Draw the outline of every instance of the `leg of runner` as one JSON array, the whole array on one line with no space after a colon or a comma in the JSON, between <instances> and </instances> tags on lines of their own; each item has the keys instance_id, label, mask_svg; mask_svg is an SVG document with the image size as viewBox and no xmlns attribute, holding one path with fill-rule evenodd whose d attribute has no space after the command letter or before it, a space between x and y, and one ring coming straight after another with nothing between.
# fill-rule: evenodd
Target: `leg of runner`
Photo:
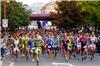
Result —
<instances>
[{"instance_id":1,"label":"leg of runner","mask_svg":"<svg viewBox=\"0 0 100 66\"><path fill-rule=\"evenodd\" d=\"M82 50L78 47L77 46L76 54L77 60L79 60L80 50Z\"/></svg>"},{"instance_id":2,"label":"leg of runner","mask_svg":"<svg viewBox=\"0 0 100 66\"><path fill-rule=\"evenodd\" d=\"M67 53L64 49L64 55L66 62L68 62Z\"/></svg>"},{"instance_id":3,"label":"leg of runner","mask_svg":"<svg viewBox=\"0 0 100 66\"><path fill-rule=\"evenodd\" d=\"M18 51L16 50L14 50L14 55L15 61L17 61L18 55Z\"/></svg>"},{"instance_id":4,"label":"leg of runner","mask_svg":"<svg viewBox=\"0 0 100 66\"><path fill-rule=\"evenodd\" d=\"M81 52L82 62L84 59L84 47L82 46Z\"/></svg>"},{"instance_id":5,"label":"leg of runner","mask_svg":"<svg viewBox=\"0 0 100 66\"><path fill-rule=\"evenodd\" d=\"M55 59L57 54L57 50L53 50L54 52L54 59Z\"/></svg>"},{"instance_id":6,"label":"leg of runner","mask_svg":"<svg viewBox=\"0 0 100 66\"><path fill-rule=\"evenodd\" d=\"M84 51L84 59L86 60L87 55L88 51L87 45L86 44Z\"/></svg>"},{"instance_id":7,"label":"leg of runner","mask_svg":"<svg viewBox=\"0 0 100 66\"><path fill-rule=\"evenodd\" d=\"M66 61L67 62L68 62L68 58L67 54L68 52L67 45L63 44L63 49L64 57Z\"/></svg>"},{"instance_id":8,"label":"leg of runner","mask_svg":"<svg viewBox=\"0 0 100 66\"><path fill-rule=\"evenodd\" d=\"M26 61L28 61L30 54L29 48L28 47L26 54Z\"/></svg>"},{"instance_id":9,"label":"leg of runner","mask_svg":"<svg viewBox=\"0 0 100 66\"><path fill-rule=\"evenodd\" d=\"M2 46L1 51L1 61L3 59L5 50Z\"/></svg>"},{"instance_id":10,"label":"leg of runner","mask_svg":"<svg viewBox=\"0 0 100 66\"><path fill-rule=\"evenodd\" d=\"M48 53L50 59L51 57L51 49L48 49L47 53Z\"/></svg>"},{"instance_id":11,"label":"leg of runner","mask_svg":"<svg viewBox=\"0 0 100 66\"><path fill-rule=\"evenodd\" d=\"M47 45L47 53L49 57L50 59L51 57L52 47Z\"/></svg>"},{"instance_id":12,"label":"leg of runner","mask_svg":"<svg viewBox=\"0 0 100 66\"><path fill-rule=\"evenodd\" d=\"M42 50L42 53L44 56L45 52L45 47L43 46L41 46Z\"/></svg>"},{"instance_id":13,"label":"leg of runner","mask_svg":"<svg viewBox=\"0 0 100 66\"><path fill-rule=\"evenodd\" d=\"M76 57L76 53L77 45L76 47L74 43L73 50L73 55L75 59Z\"/></svg>"},{"instance_id":14,"label":"leg of runner","mask_svg":"<svg viewBox=\"0 0 100 66\"><path fill-rule=\"evenodd\" d=\"M91 45L91 50L90 48L91 52L90 50L91 55L91 59L90 57L91 61L94 57L96 51L95 46Z\"/></svg>"},{"instance_id":15,"label":"leg of runner","mask_svg":"<svg viewBox=\"0 0 100 66\"><path fill-rule=\"evenodd\" d=\"M36 53L36 60L38 66L39 64L39 55L40 54Z\"/></svg>"},{"instance_id":16,"label":"leg of runner","mask_svg":"<svg viewBox=\"0 0 100 66\"><path fill-rule=\"evenodd\" d=\"M36 49L36 60L38 66L39 64L39 59L41 51L41 49L42 48L38 47Z\"/></svg>"}]
</instances>

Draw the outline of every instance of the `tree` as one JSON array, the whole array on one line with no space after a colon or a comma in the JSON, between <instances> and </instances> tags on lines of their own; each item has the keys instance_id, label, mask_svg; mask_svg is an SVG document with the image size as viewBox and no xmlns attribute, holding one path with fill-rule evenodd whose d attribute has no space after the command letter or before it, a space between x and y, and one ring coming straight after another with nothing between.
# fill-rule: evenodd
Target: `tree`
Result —
<instances>
[{"instance_id":1,"label":"tree","mask_svg":"<svg viewBox=\"0 0 100 66\"><path fill-rule=\"evenodd\" d=\"M81 8L81 12L84 17L83 18L84 25L93 26L97 27L95 28L100 28L100 1L79 1L78 3Z\"/></svg>"},{"instance_id":2,"label":"tree","mask_svg":"<svg viewBox=\"0 0 100 66\"><path fill-rule=\"evenodd\" d=\"M23 4L20 2L11 1L9 2L10 3L6 2L6 10L7 16L6 17L8 20L8 28L10 29L14 29L19 27L20 26L27 26L30 22L30 18L31 10L27 9L26 10L27 5ZM3 18L4 14L4 1L1 1L1 19L4 19L4 16Z\"/></svg>"},{"instance_id":3,"label":"tree","mask_svg":"<svg viewBox=\"0 0 100 66\"><path fill-rule=\"evenodd\" d=\"M100 1L60 1L62 2L57 2L57 7L55 8L57 12L55 12L51 13L51 15L55 20L52 22L55 24L59 27L63 26L64 28L73 27L74 26L75 28L78 24L78 28L80 26L93 26L97 28L98 29L100 29Z\"/></svg>"},{"instance_id":4,"label":"tree","mask_svg":"<svg viewBox=\"0 0 100 66\"><path fill-rule=\"evenodd\" d=\"M53 23L59 27L59 28L62 27L68 29L68 28L77 27L79 25L81 25L82 19L82 17L79 6L78 6L76 1L60 1L62 2L57 2L57 7L55 8L57 12L55 12L51 13L51 15L54 19Z\"/></svg>"}]
</instances>

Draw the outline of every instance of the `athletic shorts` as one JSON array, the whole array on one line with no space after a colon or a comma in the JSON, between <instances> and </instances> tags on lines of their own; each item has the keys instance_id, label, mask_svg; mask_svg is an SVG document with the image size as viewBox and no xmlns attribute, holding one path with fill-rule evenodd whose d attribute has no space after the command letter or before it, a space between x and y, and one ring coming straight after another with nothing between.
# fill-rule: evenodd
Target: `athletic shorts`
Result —
<instances>
[{"instance_id":1,"label":"athletic shorts","mask_svg":"<svg viewBox=\"0 0 100 66\"><path fill-rule=\"evenodd\" d=\"M77 44L73 44L73 48L74 46L77 50Z\"/></svg>"},{"instance_id":2,"label":"athletic shorts","mask_svg":"<svg viewBox=\"0 0 100 66\"><path fill-rule=\"evenodd\" d=\"M96 45L94 44L90 44L91 49L92 48L96 48Z\"/></svg>"},{"instance_id":3,"label":"athletic shorts","mask_svg":"<svg viewBox=\"0 0 100 66\"><path fill-rule=\"evenodd\" d=\"M63 51L64 49L67 53L68 48L66 47L69 47L65 44L63 44Z\"/></svg>"},{"instance_id":4,"label":"athletic shorts","mask_svg":"<svg viewBox=\"0 0 100 66\"><path fill-rule=\"evenodd\" d=\"M79 44L77 44L77 48L81 48L81 45Z\"/></svg>"},{"instance_id":5,"label":"athletic shorts","mask_svg":"<svg viewBox=\"0 0 100 66\"><path fill-rule=\"evenodd\" d=\"M31 47L30 50L30 52L35 52L35 47Z\"/></svg>"},{"instance_id":6,"label":"athletic shorts","mask_svg":"<svg viewBox=\"0 0 100 66\"><path fill-rule=\"evenodd\" d=\"M38 46L35 50L35 51L37 54L41 54L41 48L39 47Z\"/></svg>"},{"instance_id":7,"label":"athletic shorts","mask_svg":"<svg viewBox=\"0 0 100 66\"><path fill-rule=\"evenodd\" d=\"M19 51L18 47L17 47L13 49L14 53L16 51Z\"/></svg>"},{"instance_id":8,"label":"athletic shorts","mask_svg":"<svg viewBox=\"0 0 100 66\"><path fill-rule=\"evenodd\" d=\"M47 46L47 48L51 50L52 48L52 46Z\"/></svg>"},{"instance_id":9,"label":"athletic shorts","mask_svg":"<svg viewBox=\"0 0 100 66\"><path fill-rule=\"evenodd\" d=\"M58 46L52 46L53 51L54 50L58 50Z\"/></svg>"},{"instance_id":10,"label":"athletic shorts","mask_svg":"<svg viewBox=\"0 0 100 66\"><path fill-rule=\"evenodd\" d=\"M68 50L72 50L72 48L70 47L68 47Z\"/></svg>"}]
</instances>

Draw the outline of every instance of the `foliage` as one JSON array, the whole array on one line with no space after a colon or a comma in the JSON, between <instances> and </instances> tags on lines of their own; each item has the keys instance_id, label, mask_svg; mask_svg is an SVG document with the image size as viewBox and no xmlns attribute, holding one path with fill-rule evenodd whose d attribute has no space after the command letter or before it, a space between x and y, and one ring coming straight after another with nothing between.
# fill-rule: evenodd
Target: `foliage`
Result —
<instances>
[{"instance_id":1,"label":"foliage","mask_svg":"<svg viewBox=\"0 0 100 66\"><path fill-rule=\"evenodd\" d=\"M51 16L54 18L53 23L57 25L59 27L63 27L65 28L72 27L70 28L74 27L79 26L77 27L82 26L95 26L96 28L100 28L100 1L60 1L62 2L57 2L57 7L55 8L56 12L51 13Z\"/></svg>"},{"instance_id":2,"label":"foliage","mask_svg":"<svg viewBox=\"0 0 100 66\"><path fill-rule=\"evenodd\" d=\"M84 18L84 23L87 25L94 26L98 28L100 28L100 1L79 1L78 3L81 8L82 15L84 16L83 20Z\"/></svg>"},{"instance_id":3,"label":"foliage","mask_svg":"<svg viewBox=\"0 0 100 66\"><path fill-rule=\"evenodd\" d=\"M57 2L57 7L55 8L57 12L58 13L53 13L55 12L51 13L51 15L55 20L54 19L54 24L58 25L58 27L65 27L63 28L71 27L75 27L79 25L80 23L81 25L82 17L80 11L80 9L77 4L76 1L60 1L62 2Z\"/></svg>"},{"instance_id":4,"label":"foliage","mask_svg":"<svg viewBox=\"0 0 100 66\"><path fill-rule=\"evenodd\" d=\"M23 26L27 26L30 22L30 16L31 10L26 9L27 5L20 3L22 2L9 1L11 2L6 2L6 17L8 20L8 28L11 29L18 28L16 27ZM3 18L4 14L4 1L1 1L1 19L4 19L4 16Z\"/></svg>"}]
</instances>

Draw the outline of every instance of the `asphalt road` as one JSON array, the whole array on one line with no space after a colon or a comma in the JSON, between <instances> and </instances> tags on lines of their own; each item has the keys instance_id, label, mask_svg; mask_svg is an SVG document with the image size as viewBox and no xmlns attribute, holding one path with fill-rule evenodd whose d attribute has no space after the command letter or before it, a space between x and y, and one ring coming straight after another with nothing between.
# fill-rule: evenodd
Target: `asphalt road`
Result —
<instances>
[{"instance_id":1,"label":"asphalt road","mask_svg":"<svg viewBox=\"0 0 100 66\"><path fill-rule=\"evenodd\" d=\"M60 54L57 55L56 59L53 58L53 56L49 59L47 54L43 55L41 55L40 58L40 62L39 66L100 66L100 58L99 54L96 54L93 60L89 60L91 59L88 57L87 58L85 61L83 61L80 59L81 60L74 59L72 56L71 59L67 62L65 62L64 57ZM17 62L15 62L13 58L8 54L6 55L4 60L0 60L0 66L37 66L36 63L35 59L33 62L32 60L31 56L30 59L27 61L26 62L25 57L20 55L17 60Z\"/></svg>"}]
</instances>

